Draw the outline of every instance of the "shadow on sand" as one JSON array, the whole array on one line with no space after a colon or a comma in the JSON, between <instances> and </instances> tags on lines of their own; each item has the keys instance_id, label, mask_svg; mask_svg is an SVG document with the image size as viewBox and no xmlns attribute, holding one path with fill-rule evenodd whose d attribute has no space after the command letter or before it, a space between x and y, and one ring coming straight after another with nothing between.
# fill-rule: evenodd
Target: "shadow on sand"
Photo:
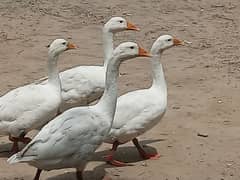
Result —
<instances>
[{"instance_id":1,"label":"shadow on sand","mask_svg":"<svg viewBox=\"0 0 240 180\"><path fill-rule=\"evenodd\" d=\"M3 158L7 158L11 156L13 154L10 152L13 144L12 142L9 142L7 143L0 144L0 159L1 157ZM19 143L19 149L22 150L24 148L25 144Z\"/></svg>"},{"instance_id":2,"label":"shadow on sand","mask_svg":"<svg viewBox=\"0 0 240 180\"><path fill-rule=\"evenodd\" d=\"M144 161L139 155L137 149L133 146L126 146L122 147L120 146L114 156L117 160L134 165L133 163ZM113 166L106 164L101 164L93 169L92 171L84 171L84 180L101 180L105 177L106 173L105 169L110 168L114 168ZM69 180L76 180L76 177L75 172L69 172L52 177L51 177L46 180L64 180L68 179ZM140 142L143 146L147 153L157 153L157 151L154 147L146 145L146 144L150 144L156 142L163 141L166 139L158 139L154 140L145 140ZM94 161L99 161L104 162L104 161L103 157L106 156L109 152L109 150L106 150L102 151L97 151L92 159Z\"/></svg>"},{"instance_id":3,"label":"shadow on sand","mask_svg":"<svg viewBox=\"0 0 240 180\"><path fill-rule=\"evenodd\" d=\"M6 143L0 144L0 158L3 157L3 158L6 157L10 157L11 156L11 152L10 151L12 147L13 144L10 142L8 143Z\"/></svg>"}]
</instances>

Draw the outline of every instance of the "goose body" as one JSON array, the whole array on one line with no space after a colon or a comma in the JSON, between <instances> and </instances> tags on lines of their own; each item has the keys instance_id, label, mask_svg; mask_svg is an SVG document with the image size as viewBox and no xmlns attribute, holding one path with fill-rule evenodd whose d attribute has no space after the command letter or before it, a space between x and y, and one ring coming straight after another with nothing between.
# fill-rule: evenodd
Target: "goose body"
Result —
<instances>
[{"instance_id":1,"label":"goose body","mask_svg":"<svg viewBox=\"0 0 240 180\"><path fill-rule=\"evenodd\" d=\"M131 24L121 17L113 17L104 25L103 30L104 59L104 66L80 66L69 69L60 73L60 77L62 86L62 103L60 108L60 112L63 112L68 109L74 107L80 106L87 105L92 102L95 101L101 97L104 91L105 85L105 78L106 68L113 51L113 35L118 32L126 30L138 30L135 25Z\"/></svg>"},{"instance_id":2,"label":"goose body","mask_svg":"<svg viewBox=\"0 0 240 180\"><path fill-rule=\"evenodd\" d=\"M159 89L155 87L150 87L152 88L139 90L132 92L128 93L119 97L117 103L117 109L115 115L115 120L112 127L110 132L105 142L113 144L116 140L119 144L123 144L127 142L144 133L156 125L164 114L166 110L167 103L167 99L166 94L159 93Z\"/></svg>"},{"instance_id":3,"label":"goose body","mask_svg":"<svg viewBox=\"0 0 240 180\"><path fill-rule=\"evenodd\" d=\"M19 162L27 162L31 165L43 170L49 170L67 168L76 168L83 169L88 161L92 156L94 152L101 144L105 136L108 132L110 125L110 121L106 121L111 117L103 114L100 108L94 106L92 107L86 107L74 108L70 109L59 116L42 128L42 129L26 147L17 155L15 160Z\"/></svg>"},{"instance_id":4,"label":"goose body","mask_svg":"<svg viewBox=\"0 0 240 180\"><path fill-rule=\"evenodd\" d=\"M104 91L105 83L105 68L102 66L80 66L73 68L60 73L60 77L62 84L62 97L63 101L61 106L60 108L60 112L62 112L73 107L81 106L86 105L100 98L102 95Z\"/></svg>"},{"instance_id":5,"label":"goose body","mask_svg":"<svg viewBox=\"0 0 240 180\"><path fill-rule=\"evenodd\" d=\"M81 174L87 162L92 156L95 150L100 146L111 127L113 120L116 106L117 96L117 86L116 82L118 75L118 70L121 62L125 60L139 56L149 56L147 52L134 43L128 42L119 45L114 51L113 56L109 62L106 73L106 84L103 96L96 105L90 106L75 107L66 111L47 124L22 151L12 156L8 161L9 163L25 162L38 168L39 170L36 175L35 180L39 178L41 170L49 170L65 168L77 168L77 178L80 179L82 178Z\"/></svg>"},{"instance_id":6,"label":"goose body","mask_svg":"<svg viewBox=\"0 0 240 180\"><path fill-rule=\"evenodd\" d=\"M17 141L21 141L27 144L26 140L29 141L29 139L25 139L24 137L27 132L33 129L39 129L54 117L55 117L58 112L59 107L61 103L61 91L60 84L57 67L57 62L59 54L65 51L65 50L75 48L75 46L69 43L63 39L57 39L49 46L49 58L48 62L49 80L45 85L37 84L32 84L20 87L9 92L0 98L0 135L9 135L10 138L14 143L12 151L18 151Z\"/></svg>"},{"instance_id":7,"label":"goose body","mask_svg":"<svg viewBox=\"0 0 240 180\"><path fill-rule=\"evenodd\" d=\"M27 132L33 129L39 128L50 120L57 114L58 109L61 102L61 97L56 93L56 89L48 85L28 85L13 90L8 93L0 98L0 131L1 135L8 135L10 134L15 137L19 137L23 133Z\"/></svg>"},{"instance_id":8,"label":"goose body","mask_svg":"<svg viewBox=\"0 0 240 180\"><path fill-rule=\"evenodd\" d=\"M151 51L152 57L151 62L152 66L152 70L153 82L151 87L147 89L137 90L123 95L118 98L116 110L114 120L114 122L110 131L104 142L113 144L113 147L110 153L106 158L107 162L111 164L117 166L121 166L125 164L113 159L113 155L119 145L127 142L132 141L137 148L140 154L144 159L153 158L157 158L160 156L157 154L147 154L143 149L138 142L137 137L142 134L154 127L162 118L165 113L167 106L167 86L166 84L163 70L162 65L159 61L161 53L166 49L172 47L172 46L181 44L182 42L168 35L164 35L159 37L155 42L152 47Z\"/></svg>"}]
</instances>

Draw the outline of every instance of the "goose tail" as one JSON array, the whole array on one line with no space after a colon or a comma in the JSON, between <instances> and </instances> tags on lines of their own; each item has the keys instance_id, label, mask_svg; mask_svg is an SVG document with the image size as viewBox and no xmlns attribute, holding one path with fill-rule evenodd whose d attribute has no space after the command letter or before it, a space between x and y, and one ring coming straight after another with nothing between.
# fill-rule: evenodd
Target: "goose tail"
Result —
<instances>
[{"instance_id":1,"label":"goose tail","mask_svg":"<svg viewBox=\"0 0 240 180\"><path fill-rule=\"evenodd\" d=\"M6 161L10 164L12 164L17 163L21 161L21 158L18 153L17 153L13 155Z\"/></svg>"}]
</instances>

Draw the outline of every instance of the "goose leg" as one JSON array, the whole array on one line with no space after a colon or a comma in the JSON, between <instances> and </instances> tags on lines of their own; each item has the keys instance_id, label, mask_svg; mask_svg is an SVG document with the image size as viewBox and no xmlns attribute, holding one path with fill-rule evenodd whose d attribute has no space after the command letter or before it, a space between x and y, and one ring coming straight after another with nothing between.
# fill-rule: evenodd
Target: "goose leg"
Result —
<instances>
[{"instance_id":1,"label":"goose leg","mask_svg":"<svg viewBox=\"0 0 240 180\"><path fill-rule=\"evenodd\" d=\"M9 140L13 142L13 145L11 149L11 153L14 154L18 152L19 150L18 142L23 142L21 143L28 144L31 140L31 139L27 137L25 137L25 133L23 133L18 137L12 137L9 133Z\"/></svg>"},{"instance_id":2,"label":"goose leg","mask_svg":"<svg viewBox=\"0 0 240 180\"><path fill-rule=\"evenodd\" d=\"M77 169L76 172L76 176L77 180L83 180L83 178L82 171L81 171Z\"/></svg>"},{"instance_id":3,"label":"goose leg","mask_svg":"<svg viewBox=\"0 0 240 180\"><path fill-rule=\"evenodd\" d=\"M21 133L19 137L19 141L25 144L28 144L32 139L28 137L25 137L26 133L24 132L22 133Z\"/></svg>"},{"instance_id":4,"label":"goose leg","mask_svg":"<svg viewBox=\"0 0 240 180\"><path fill-rule=\"evenodd\" d=\"M120 161L114 160L113 156L115 152L117 149L117 147L121 144L117 141L116 140L113 144L111 151L110 149L110 154L104 157L107 163L112 165L115 166L120 167L124 166L128 166L129 165Z\"/></svg>"},{"instance_id":5,"label":"goose leg","mask_svg":"<svg viewBox=\"0 0 240 180\"><path fill-rule=\"evenodd\" d=\"M150 159L154 160L159 159L160 155L158 153L152 154L146 153L144 149L143 149L139 143L137 138L134 138L132 141L133 143L136 147L140 155L143 159Z\"/></svg>"},{"instance_id":6,"label":"goose leg","mask_svg":"<svg viewBox=\"0 0 240 180\"><path fill-rule=\"evenodd\" d=\"M13 144L10 152L12 153L10 154L14 154L18 152L19 151L18 142L18 138L12 137L10 134L9 136L9 140L13 142Z\"/></svg>"},{"instance_id":7,"label":"goose leg","mask_svg":"<svg viewBox=\"0 0 240 180\"><path fill-rule=\"evenodd\" d=\"M36 176L35 174L34 180L39 180L40 176L40 175L42 171L41 169L37 169Z\"/></svg>"}]
</instances>

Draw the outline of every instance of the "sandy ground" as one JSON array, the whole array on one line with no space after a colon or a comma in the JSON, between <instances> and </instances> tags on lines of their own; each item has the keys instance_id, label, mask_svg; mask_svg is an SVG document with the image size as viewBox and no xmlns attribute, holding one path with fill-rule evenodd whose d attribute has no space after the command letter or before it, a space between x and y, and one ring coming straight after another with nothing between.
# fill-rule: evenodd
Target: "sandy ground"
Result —
<instances>
[{"instance_id":1,"label":"sandy ground","mask_svg":"<svg viewBox=\"0 0 240 180\"><path fill-rule=\"evenodd\" d=\"M76 65L89 64L101 64L103 59L101 35L101 25L112 16L122 16L141 27L141 32L125 32L117 35L116 44L121 41L132 40L139 42L146 48L150 48L153 42L160 34L171 34L181 39L185 39L192 42L191 46L173 48L165 52L162 58L168 85L168 110L162 121L152 130L140 137L142 143L147 145L146 150L151 151L157 151L162 155L159 160L149 161L143 161L131 143L120 147L116 159L132 163L136 166L117 168L106 165L102 160L101 155L106 154L110 146L105 144L99 149L93 162L89 163L84 175L85 180L100 180L106 174L114 180L240 180L240 153L239 118L240 98L239 94L240 86L239 82L240 60L239 44L240 4L239 0L125 0L118 1L110 0L94 0L90 1L64 0L59 1L55 0L1 0L0 5L0 92L3 94L13 88L29 83L46 75L46 66L47 50L45 46L54 39L60 37L67 38L79 45L79 50L69 51L62 56L59 65L62 70ZM119 94L149 86L151 82L150 71L150 62L142 59L124 63L120 71L125 74L119 78ZM6 161L9 153L0 153L0 180L32 180L36 169L24 164L8 165ZM74 170L68 169L59 171L43 172L41 179L54 180L68 180L75 179ZM6 151L12 146L6 138L0 138L0 151ZM206 133L209 137L199 137L197 133Z\"/></svg>"}]
</instances>

